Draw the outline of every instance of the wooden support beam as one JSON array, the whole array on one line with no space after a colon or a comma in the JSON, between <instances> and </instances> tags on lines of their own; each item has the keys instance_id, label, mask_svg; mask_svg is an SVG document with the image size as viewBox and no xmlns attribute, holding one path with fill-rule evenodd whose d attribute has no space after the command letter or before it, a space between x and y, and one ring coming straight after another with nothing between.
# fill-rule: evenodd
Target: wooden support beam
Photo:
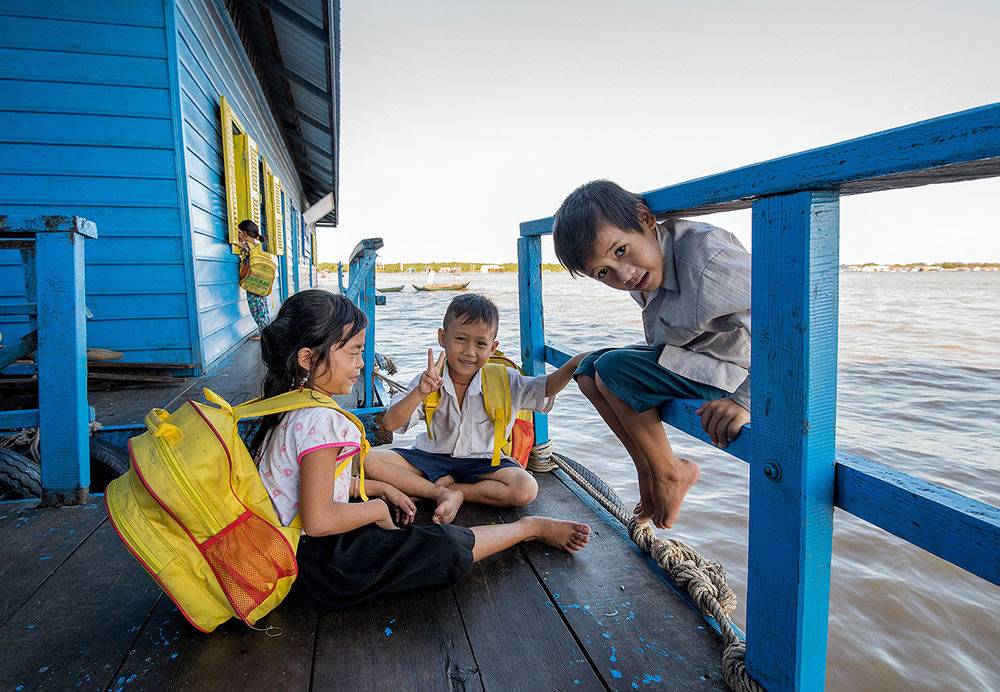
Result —
<instances>
[{"instance_id":1,"label":"wooden support beam","mask_svg":"<svg viewBox=\"0 0 1000 692\"><path fill-rule=\"evenodd\" d=\"M748 549L747 640L747 670L767 690L821 690L825 680L835 473L834 455L837 367L839 197L832 192L799 192L755 201L753 212L752 357L754 435L750 469L750 515L757 520L750 522Z\"/></svg>"}]
</instances>

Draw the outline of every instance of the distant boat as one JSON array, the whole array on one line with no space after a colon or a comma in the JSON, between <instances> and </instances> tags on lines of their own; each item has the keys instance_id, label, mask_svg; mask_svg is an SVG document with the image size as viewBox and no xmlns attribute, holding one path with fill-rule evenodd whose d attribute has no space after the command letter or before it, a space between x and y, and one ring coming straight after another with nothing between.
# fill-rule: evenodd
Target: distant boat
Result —
<instances>
[{"instance_id":1,"label":"distant boat","mask_svg":"<svg viewBox=\"0 0 1000 692\"><path fill-rule=\"evenodd\" d=\"M402 291L405 285L398 285L400 286L395 286L382 288L376 287L376 291L383 293L393 293Z\"/></svg>"},{"instance_id":2,"label":"distant boat","mask_svg":"<svg viewBox=\"0 0 1000 692\"><path fill-rule=\"evenodd\" d=\"M447 291L462 290L466 288L472 280L463 283L441 284L430 284L422 286L414 285L412 286L418 291Z\"/></svg>"}]
</instances>

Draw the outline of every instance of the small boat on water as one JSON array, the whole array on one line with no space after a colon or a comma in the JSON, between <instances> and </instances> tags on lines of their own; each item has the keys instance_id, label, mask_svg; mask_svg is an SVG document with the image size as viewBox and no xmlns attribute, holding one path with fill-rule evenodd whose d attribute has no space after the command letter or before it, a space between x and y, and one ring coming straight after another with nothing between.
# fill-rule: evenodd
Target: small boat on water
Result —
<instances>
[{"instance_id":1,"label":"small boat on water","mask_svg":"<svg viewBox=\"0 0 1000 692\"><path fill-rule=\"evenodd\" d=\"M464 290L471 282L471 280L463 283L441 284L430 284L419 286L414 284L413 287L418 291L445 291Z\"/></svg>"},{"instance_id":2,"label":"small boat on water","mask_svg":"<svg viewBox=\"0 0 1000 692\"><path fill-rule=\"evenodd\" d=\"M392 293L401 292L405 285L395 286L382 288L376 287L376 290L381 293Z\"/></svg>"}]
</instances>

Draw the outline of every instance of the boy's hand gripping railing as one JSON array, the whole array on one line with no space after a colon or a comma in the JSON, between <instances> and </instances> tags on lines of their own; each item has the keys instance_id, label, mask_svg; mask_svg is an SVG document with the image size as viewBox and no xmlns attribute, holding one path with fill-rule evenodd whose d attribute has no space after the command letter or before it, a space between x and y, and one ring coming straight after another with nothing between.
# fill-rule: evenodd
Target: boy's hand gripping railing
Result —
<instances>
[{"instance_id":1,"label":"boy's hand gripping railing","mask_svg":"<svg viewBox=\"0 0 1000 692\"><path fill-rule=\"evenodd\" d=\"M833 507L839 507L1000 586L1000 510L873 462L835 449L839 252L839 195L1000 176L1000 103L951 115L652 191L643 196L657 216L685 216L752 207L753 428L746 427L726 451L750 462L750 512L746 663L750 674L767 689L822 689L825 675ZM518 248L521 313L522 361L528 374L544 373L545 363L563 364L571 353L545 344L542 315L540 236L551 232L552 218L522 223ZM700 402L676 401L660 409L664 422L707 441L694 411ZM536 438L547 441L546 417L536 415Z\"/></svg>"},{"instance_id":2,"label":"boy's hand gripping railing","mask_svg":"<svg viewBox=\"0 0 1000 692\"><path fill-rule=\"evenodd\" d=\"M35 350L38 379L38 410L0 411L0 430L38 426L40 435L42 505L77 504L87 499L90 480L89 423L91 418L87 397L87 364L84 239L97 237L96 224L78 216L47 216L0 216L0 248L20 249L25 281L25 304L0 305L0 314L28 316L30 332L10 348L0 351L0 369Z\"/></svg>"},{"instance_id":3,"label":"boy's hand gripping railing","mask_svg":"<svg viewBox=\"0 0 1000 692\"><path fill-rule=\"evenodd\" d=\"M384 296L376 295L375 284L376 251L384 245L381 238L363 239L353 250L349 264L349 285L344 295L358 306L365 314L368 320L364 353L365 366L361 378L364 384L364 397L362 408L373 407L375 385L373 376L375 360L375 319L374 308L376 304L384 304Z\"/></svg>"}]
</instances>

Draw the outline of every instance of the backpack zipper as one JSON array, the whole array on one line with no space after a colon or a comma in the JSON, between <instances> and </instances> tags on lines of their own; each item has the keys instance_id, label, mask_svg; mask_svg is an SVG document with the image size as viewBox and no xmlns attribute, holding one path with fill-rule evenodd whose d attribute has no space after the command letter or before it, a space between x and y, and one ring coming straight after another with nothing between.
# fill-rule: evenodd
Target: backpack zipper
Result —
<instances>
[{"instance_id":1,"label":"backpack zipper","mask_svg":"<svg viewBox=\"0 0 1000 692\"><path fill-rule=\"evenodd\" d=\"M217 534L224 528L194 489L186 475L181 468L168 443L161 437L153 436L167 468L174 480L177 488L187 501L189 505L201 518L203 523L209 531L209 537Z\"/></svg>"}]
</instances>

